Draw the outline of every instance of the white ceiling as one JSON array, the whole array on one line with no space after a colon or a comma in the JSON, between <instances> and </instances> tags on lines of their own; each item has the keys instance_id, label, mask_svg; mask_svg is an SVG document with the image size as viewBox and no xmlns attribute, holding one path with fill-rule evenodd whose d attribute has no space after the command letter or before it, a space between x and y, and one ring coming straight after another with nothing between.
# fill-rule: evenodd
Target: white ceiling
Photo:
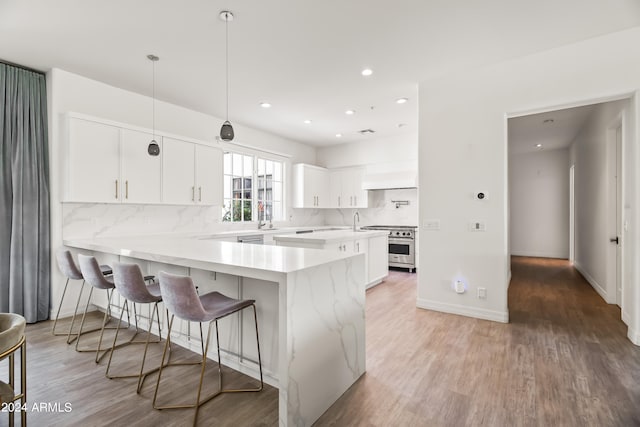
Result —
<instances>
[{"instance_id":1,"label":"white ceiling","mask_svg":"<svg viewBox=\"0 0 640 427\"><path fill-rule=\"evenodd\" d=\"M508 120L509 154L517 154L528 153L543 150L547 151L568 148L571 144L595 107L595 105L582 106L513 118ZM536 146L541 143L541 147Z\"/></svg>"},{"instance_id":2,"label":"white ceiling","mask_svg":"<svg viewBox=\"0 0 640 427\"><path fill-rule=\"evenodd\" d=\"M218 17L220 10L231 9L236 19L229 24L230 50L230 120L316 146L417 132L417 84L421 80L522 55L640 25L640 3L636 0L566 0L455 2L443 0L398 0L391 2L364 0L247 0L240 2L213 0L0 0L0 59L43 70L55 67L151 96L151 63L145 57L152 52L161 58L156 67L156 98L224 118L224 24ZM377 132L366 138L356 132L369 127ZM371 67L375 74L366 78L359 74L364 67ZM270 110L259 107L261 100L274 104ZM410 98L403 106L394 102L398 97ZM346 109L356 109L354 117L343 114ZM344 135L340 140L335 137L336 132Z\"/></svg>"}]
</instances>

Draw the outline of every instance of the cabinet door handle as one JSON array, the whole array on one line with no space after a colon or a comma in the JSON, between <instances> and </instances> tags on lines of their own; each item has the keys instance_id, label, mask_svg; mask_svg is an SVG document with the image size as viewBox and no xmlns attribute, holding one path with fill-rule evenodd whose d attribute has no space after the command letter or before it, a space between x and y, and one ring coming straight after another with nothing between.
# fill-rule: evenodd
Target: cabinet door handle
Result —
<instances>
[{"instance_id":1,"label":"cabinet door handle","mask_svg":"<svg viewBox=\"0 0 640 427\"><path fill-rule=\"evenodd\" d=\"M192 201L195 201L195 188L196 187L192 186Z\"/></svg>"},{"instance_id":2,"label":"cabinet door handle","mask_svg":"<svg viewBox=\"0 0 640 427\"><path fill-rule=\"evenodd\" d=\"M350 196L350 206L353 206L353 196Z\"/></svg>"},{"instance_id":3,"label":"cabinet door handle","mask_svg":"<svg viewBox=\"0 0 640 427\"><path fill-rule=\"evenodd\" d=\"M338 196L338 206L340 206L341 200L341 196Z\"/></svg>"},{"instance_id":4,"label":"cabinet door handle","mask_svg":"<svg viewBox=\"0 0 640 427\"><path fill-rule=\"evenodd\" d=\"M116 178L115 183L115 198L117 201L118 197L118 181Z\"/></svg>"},{"instance_id":5,"label":"cabinet door handle","mask_svg":"<svg viewBox=\"0 0 640 427\"><path fill-rule=\"evenodd\" d=\"M128 199L128 180L126 180L125 183L125 199Z\"/></svg>"},{"instance_id":6,"label":"cabinet door handle","mask_svg":"<svg viewBox=\"0 0 640 427\"><path fill-rule=\"evenodd\" d=\"M357 251L358 252L360 252L360 249L359 242L356 243Z\"/></svg>"},{"instance_id":7,"label":"cabinet door handle","mask_svg":"<svg viewBox=\"0 0 640 427\"><path fill-rule=\"evenodd\" d=\"M354 196L354 206L357 206L357 196Z\"/></svg>"},{"instance_id":8,"label":"cabinet door handle","mask_svg":"<svg viewBox=\"0 0 640 427\"><path fill-rule=\"evenodd\" d=\"M199 200L201 203L202 199L202 189L203 188L199 187Z\"/></svg>"}]
</instances>

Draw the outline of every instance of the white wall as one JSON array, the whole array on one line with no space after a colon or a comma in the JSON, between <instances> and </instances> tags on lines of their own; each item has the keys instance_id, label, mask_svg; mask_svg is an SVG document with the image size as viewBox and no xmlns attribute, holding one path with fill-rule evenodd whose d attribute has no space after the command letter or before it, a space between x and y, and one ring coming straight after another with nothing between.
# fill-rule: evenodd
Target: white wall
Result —
<instances>
[{"instance_id":1,"label":"white wall","mask_svg":"<svg viewBox=\"0 0 640 427\"><path fill-rule=\"evenodd\" d=\"M571 149L571 161L575 166L576 239L575 266L607 302L615 303L615 283L609 283L607 279L607 258L610 245L609 214L610 209L608 157L607 148L607 140L610 129L618 124L622 114L630 108L628 99L598 105L574 140ZM629 125L629 119L624 123Z\"/></svg>"},{"instance_id":2,"label":"white wall","mask_svg":"<svg viewBox=\"0 0 640 427\"><path fill-rule=\"evenodd\" d=\"M221 207L131 205L62 203L63 175L61 154L64 143L64 113L76 112L114 121L148 128L152 128L152 98L115 87L58 69L53 69L47 75L49 126L52 250L54 251L62 245L63 230L67 237L102 235L115 235L136 232L140 234L175 231L213 231L235 227L255 227L255 224L228 225L220 223ZM215 138L224 120L212 116L156 100L156 128L159 130L216 144ZM235 141L261 149L291 155L290 162L316 163L316 148L234 123ZM324 218L311 212L294 212L290 209L287 213L287 218L293 218L285 224L324 224ZM53 259L52 266L52 302L57 305L61 290L62 278Z\"/></svg>"},{"instance_id":3,"label":"white wall","mask_svg":"<svg viewBox=\"0 0 640 427\"><path fill-rule=\"evenodd\" d=\"M410 133L391 138L368 139L357 142L317 148L317 157L318 165L329 168L335 168L370 164L389 163L393 162L414 161L418 152L418 137L417 133Z\"/></svg>"},{"instance_id":4,"label":"white wall","mask_svg":"<svg viewBox=\"0 0 640 427\"><path fill-rule=\"evenodd\" d=\"M635 54L640 41L640 28L636 28L607 35L476 70L467 70L437 79L424 81L420 84L419 171L419 213L421 222L432 218L441 220L441 231L422 232L419 251L421 271L418 281L418 306L433 309L501 321L508 321L507 291L510 274L510 265L508 244L507 145L506 118L510 115L531 113L580 105L587 100L598 101L621 95L635 94L640 86L640 55ZM637 131L635 127L630 140L625 146L625 214L630 224L625 236L625 293L630 299L629 338L640 345L638 308L640 304L636 290L640 257L637 250L639 217L636 165L638 164ZM457 276L467 281L470 292L460 295L451 291L451 283ZM468 222L477 220L486 221L486 232L468 232ZM490 199L478 204L471 195L479 189L490 192ZM487 287L487 298L479 300L476 296L477 287ZM630 117L638 122L636 98Z\"/></svg>"},{"instance_id":5,"label":"white wall","mask_svg":"<svg viewBox=\"0 0 640 427\"><path fill-rule=\"evenodd\" d=\"M528 153L510 154L509 159L510 235L511 255L557 258L569 258L569 149L560 150L547 150Z\"/></svg>"}]
</instances>

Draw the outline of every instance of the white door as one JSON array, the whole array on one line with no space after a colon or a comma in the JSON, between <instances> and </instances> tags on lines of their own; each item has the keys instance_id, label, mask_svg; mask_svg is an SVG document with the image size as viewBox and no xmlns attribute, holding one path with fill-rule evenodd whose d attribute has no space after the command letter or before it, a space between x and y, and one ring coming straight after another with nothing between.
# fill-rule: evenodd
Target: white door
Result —
<instances>
[{"instance_id":1,"label":"white door","mask_svg":"<svg viewBox=\"0 0 640 427\"><path fill-rule=\"evenodd\" d=\"M616 238L618 239L622 238L623 233L622 216L622 181L621 177L622 165L622 126L619 126L616 130L616 173L615 177L616 193ZM616 247L616 301L618 306L622 306L622 246L619 241Z\"/></svg>"},{"instance_id":2,"label":"white door","mask_svg":"<svg viewBox=\"0 0 640 427\"><path fill-rule=\"evenodd\" d=\"M162 145L159 157L149 155L147 149L150 142L153 138L153 134L126 129L122 129L121 159L122 163L121 183L122 201L126 203L160 203L161 199L161 167Z\"/></svg>"},{"instance_id":3,"label":"white door","mask_svg":"<svg viewBox=\"0 0 640 427\"><path fill-rule=\"evenodd\" d=\"M194 144L188 142L166 137L163 137L162 154L163 163L162 174L163 178L162 193L164 203L186 205L195 203L195 162L194 164L195 151Z\"/></svg>"},{"instance_id":4,"label":"white door","mask_svg":"<svg viewBox=\"0 0 640 427\"><path fill-rule=\"evenodd\" d=\"M201 204L222 206L223 162L223 151L217 148L200 145L196 145L195 149L196 179L196 202Z\"/></svg>"},{"instance_id":5,"label":"white door","mask_svg":"<svg viewBox=\"0 0 640 427\"><path fill-rule=\"evenodd\" d=\"M621 186L619 170L621 161L620 159L621 131L621 127L612 130L608 139L607 154L608 188L608 220L609 246L607 260L607 292L611 294L611 297L607 298L609 303L614 303L621 305L622 298L621 281L621 227Z\"/></svg>"},{"instance_id":6,"label":"white door","mask_svg":"<svg viewBox=\"0 0 640 427\"><path fill-rule=\"evenodd\" d=\"M575 263L575 197L575 164L570 167L570 191L569 204L570 202L569 211L570 219L569 236L569 260L572 265Z\"/></svg>"},{"instance_id":7,"label":"white door","mask_svg":"<svg viewBox=\"0 0 640 427\"><path fill-rule=\"evenodd\" d=\"M116 127L83 119L69 118L69 175L66 201L111 203L120 201L119 162L120 129Z\"/></svg>"}]
</instances>

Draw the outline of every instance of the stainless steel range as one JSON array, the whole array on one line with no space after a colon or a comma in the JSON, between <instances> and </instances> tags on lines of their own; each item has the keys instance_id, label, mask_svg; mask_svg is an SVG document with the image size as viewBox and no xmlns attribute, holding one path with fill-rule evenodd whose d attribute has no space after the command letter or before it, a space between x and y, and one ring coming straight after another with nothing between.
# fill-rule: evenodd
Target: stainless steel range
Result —
<instances>
[{"instance_id":1,"label":"stainless steel range","mask_svg":"<svg viewBox=\"0 0 640 427\"><path fill-rule=\"evenodd\" d=\"M388 246L389 266L407 268L411 273L415 268L415 234L417 227L413 226L391 226L378 225L374 226L365 226L360 228L371 230L385 230L389 232L388 241Z\"/></svg>"}]
</instances>

